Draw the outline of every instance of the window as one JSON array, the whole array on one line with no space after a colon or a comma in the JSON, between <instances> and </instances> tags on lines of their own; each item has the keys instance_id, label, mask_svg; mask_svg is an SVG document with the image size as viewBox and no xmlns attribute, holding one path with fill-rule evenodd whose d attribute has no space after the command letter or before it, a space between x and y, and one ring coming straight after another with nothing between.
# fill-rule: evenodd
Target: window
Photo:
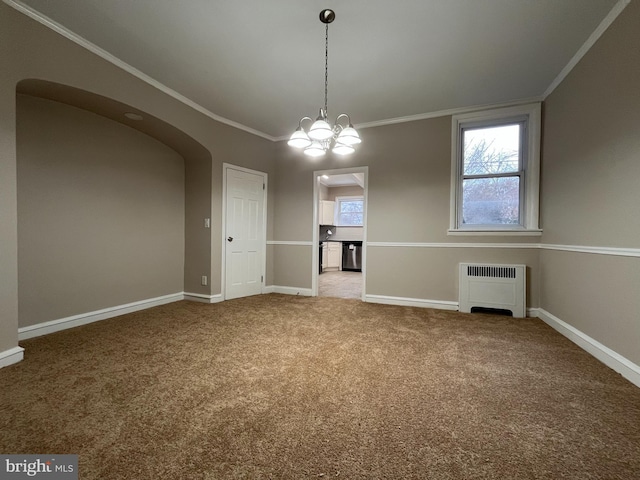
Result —
<instances>
[{"instance_id":1,"label":"window","mask_svg":"<svg viewBox=\"0 0 640 480\"><path fill-rule=\"evenodd\" d=\"M364 210L364 197L359 196L357 197L336 197L336 226L363 226Z\"/></svg>"},{"instance_id":2,"label":"window","mask_svg":"<svg viewBox=\"0 0 640 480\"><path fill-rule=\"evenodd\" d=\"M454 116L452 127L452 184L450 233L488 232L494 234L521 232L538 235L539 143L540 105L534 104Z\"/></svg>"}]
</instances>

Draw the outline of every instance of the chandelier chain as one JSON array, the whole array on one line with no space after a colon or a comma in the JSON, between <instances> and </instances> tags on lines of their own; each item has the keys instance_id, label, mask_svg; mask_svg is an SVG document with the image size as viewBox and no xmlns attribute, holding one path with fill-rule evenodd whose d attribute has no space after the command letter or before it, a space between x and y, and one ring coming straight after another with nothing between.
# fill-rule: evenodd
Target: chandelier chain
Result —
<instances>
[{"instance_id":1,"label":"chandelier chain","mask_svg":"<svg viewBox=\"0 0 640 480\"><path fill-rule=\"evenodd\" d=\"M325 26L325 96L324 109L325 117L328 118L327 106L328 108L328 22Z\"/></svg>"}]
</instances>

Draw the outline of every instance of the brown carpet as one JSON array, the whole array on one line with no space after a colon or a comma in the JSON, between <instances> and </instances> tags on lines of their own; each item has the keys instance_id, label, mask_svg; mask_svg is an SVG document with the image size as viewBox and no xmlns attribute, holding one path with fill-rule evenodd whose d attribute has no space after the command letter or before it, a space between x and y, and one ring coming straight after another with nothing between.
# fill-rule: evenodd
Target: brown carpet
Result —
<instances>
[{"instance_id":1,"label":"brown carpet","mask_svg":"<svg viewBox=\"0 0 640 480\"><path fill-rule=\"evenodd\" d=\"M210 305L180 302L25 341L25 361L0 370L0 453L79 453L81 479L292 479L315 478L370 479L640 479L640 390L536 319L522 319L360 303L356 300L265 295Z\"/></svg>"}]
</instances>

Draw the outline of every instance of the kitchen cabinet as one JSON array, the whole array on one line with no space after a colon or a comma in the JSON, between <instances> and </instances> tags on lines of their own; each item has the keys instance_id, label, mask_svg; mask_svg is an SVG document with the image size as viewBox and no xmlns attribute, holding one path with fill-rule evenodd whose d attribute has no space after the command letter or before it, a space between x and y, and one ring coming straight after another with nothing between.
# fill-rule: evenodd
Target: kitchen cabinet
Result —
<instances>
[{"instance_id":1,"label":"kitchen cabinet","mask_svg":"<svg viewBox=\"0 0 640 480\"><path fill-rule=\"evenodd\" d=\"M321 262L323 272L327 267L328 265L328 242L324 242L322 245L321 254Z\"/></svg>"},{"instance_id":2,"label":"kitchen cabinet","mask_svg":"<svg viewBox=\"0 0 640 480\"><path fill-rule=\"evenodd\" d=\"M335 268L339 270L341 266L342 252L342 242L330 242L328 249L328 264L327 268Z\"/></svg>"},{"instance_id":3,"label":"kitchen cabinet","mask_svg":"<svg viewBox=\"0 0 640 480\"><path fill-rule=\"evenodd\" d=\"M341 253L342 249L342 242L324 242L322 249L322 270L340 270L342 257Z\"/></svg>"},{"instance_id":4,"label":"kitchen cabinet","mask_svg":"<svg viewBox=\"0 0 640 480\"><path fill-rule=\"evenodd\" d=\"M323 200L319 202L319 208L318 217L320 225L334 225L334 213L335 203L336 202L332 201Z\"/></svg>"}]
</instances>

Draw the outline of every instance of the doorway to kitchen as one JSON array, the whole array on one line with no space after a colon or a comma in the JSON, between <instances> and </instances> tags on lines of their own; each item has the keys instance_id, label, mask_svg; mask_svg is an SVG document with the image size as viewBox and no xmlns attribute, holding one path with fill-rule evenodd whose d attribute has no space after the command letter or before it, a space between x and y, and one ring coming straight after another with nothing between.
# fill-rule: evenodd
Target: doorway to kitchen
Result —
<instances>
[{"instance_id":1,"label":"doorway to kitchen","mask_svg":"<svg viewBox=\"0 0 640 480\"><path fill-rule=\"evenodd\" d=\"M352 168L320 171L314 172L314 234L313 243L314 247L312 275L312 292L314 296L325 296L345 298L365 299L366 260L366 232L368 167Z\"/></svg>"}]
</instances>

